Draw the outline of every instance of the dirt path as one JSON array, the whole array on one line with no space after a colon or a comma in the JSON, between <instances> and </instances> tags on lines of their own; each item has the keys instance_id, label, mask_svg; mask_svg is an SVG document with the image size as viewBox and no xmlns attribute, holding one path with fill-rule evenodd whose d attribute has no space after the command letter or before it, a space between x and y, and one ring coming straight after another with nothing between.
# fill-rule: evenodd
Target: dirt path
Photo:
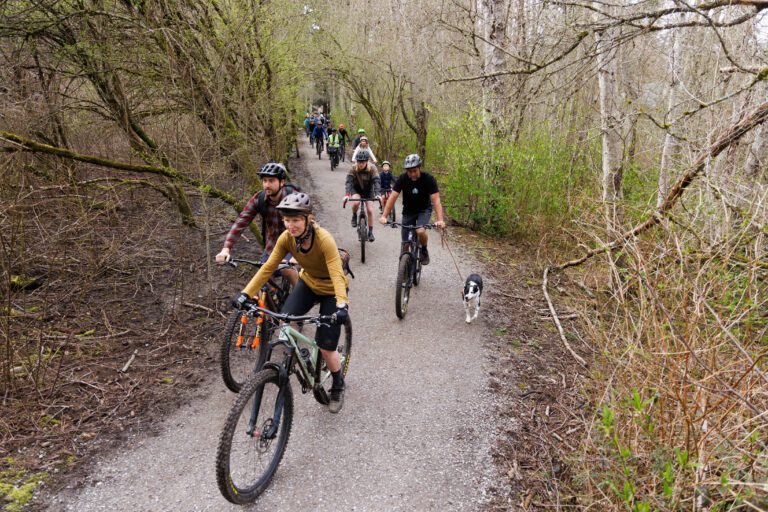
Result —
<instances>
[{"instance_id":1,"label":"dirt path","mask_svg":"<svg viewBox=\"0 0 768 512\"><path fill-rule=\"evenodd\" d=\"M448 252L441 250L437 234L432 235L430 246L431 264L424 269L421 285L413 292L407 318L399 322L394 313L394 283L399 245L399 232L376 225L376 242L368 247L366 264L361 264L354 230L349 225L350 211L340 208L347 163L332 173L326 155L319 161L304 139L299 145L312 182L312 197L319 206L318 221L335 235L339 245L351 250L356 277L350 288L351 315L354 323L353 354L345 405L341 414L332 415L309 395L296 394L296 414L287 452L268 491L249 510L305 511L310 510L478 510L495 480L490 454L495 430L492 397L487 392L486 345L488 330L482 319L469 327L464 323L458 278ZM108 458L97 463L80 489L58 494L48 510L83 511L242 510L227 503L219 494L214 477L215 450L223 420L235 397L214 377L201 398L168 417L158 436L132 439ZM474 269L466 262L463 271Z\"/></svg>"}]
</instances>

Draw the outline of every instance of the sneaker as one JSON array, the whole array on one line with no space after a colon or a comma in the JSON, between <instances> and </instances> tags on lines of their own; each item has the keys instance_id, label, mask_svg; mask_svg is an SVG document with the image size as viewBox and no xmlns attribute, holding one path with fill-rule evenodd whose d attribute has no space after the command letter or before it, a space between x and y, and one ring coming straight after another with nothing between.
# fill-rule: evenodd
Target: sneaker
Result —
<instances>
[{"instance_id":1,"label":"sneaker","mask_svg":"<svg viewBox=\"0 0 768 512\"><path fill-rule=\"evenodd\" d=\"M344 388L338 389L331 388L330 394L329 411L334 414L339 412L342 408L343 404L344 393L345 389Z\"/></svg>"},{"instance_id":2,"label":"sneaker","mask_svg":"<svg viewBox=\"0 0 768 512\"><path fill-rule=\"evenodd\" d=\"M375 238L372 229L369 228L368 233L368 241L370 242L374 242L375 240Z\"/></svg>"},{"instance_id":3,"label":"sneaker","mask_svg":"<svg viewBox=\"0 0 768 512\"><path fill-rule=\"evenodd\" d=\"M422 246L421 248L420 257L420 261L423 266L428 265L430 261L428 252L427 247L428 246Z\"/></svg>"},{"instance_id":4,"label":"sneaker","mask_svg":"<svg viewBox=\"0 0 768 512\"><path fill-rule=\"evenodd\" d=\"M357 221L357 215L355 214L354 213L351 222L351 226L354 228L356 228L358 224Z\"/></svg>"}]
</instances>

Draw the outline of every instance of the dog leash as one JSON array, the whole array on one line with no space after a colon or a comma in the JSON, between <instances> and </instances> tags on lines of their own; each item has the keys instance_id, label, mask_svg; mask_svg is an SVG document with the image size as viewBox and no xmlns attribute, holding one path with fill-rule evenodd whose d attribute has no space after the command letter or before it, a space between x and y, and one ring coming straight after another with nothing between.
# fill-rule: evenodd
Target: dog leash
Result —
<instances>
[{"instance_id":1,"label":"dog leash","mask_svg":"<svg viewBox=\"0 0 768 512\"><path fill-rule=\"evenodd\" d=\"M456 260L451 250L447 240L446 230L444 228L441 232L441 246L447 249L452 259L458 274L461 282L464 282L464 277L463 277Z\"/></svg>"}]
</instances>

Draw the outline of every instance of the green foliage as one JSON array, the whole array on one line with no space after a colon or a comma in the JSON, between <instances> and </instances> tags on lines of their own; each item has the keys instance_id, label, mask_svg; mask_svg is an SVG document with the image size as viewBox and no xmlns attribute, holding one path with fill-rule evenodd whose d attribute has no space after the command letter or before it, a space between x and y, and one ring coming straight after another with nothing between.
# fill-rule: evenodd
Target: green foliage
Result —
<instances>
[{"instance_id":1,"label":"green foliage","mask_svg":"<svg viewBox=\"0 0 768 512\"><path fill-rule=\"evenodd\" d=\"M595 194L596 181L585 157L593 148L569 147L564 139L550 136L544 131L533 133L515 142L498 137L492 149L488 147L488 141L484 140L477 116L469 115L430 128L428 139L429 169L435 169L442 186L441 197L449 216L460 223L488 234L502 236L511 234L534 235L544 228L556 226L580 214L580 210Z\"/></svg>"},{"instance_id":2,"label":"green foliage","mask_svg":"<svg viewBox=\"0 0 768 512\"><path fill-rule=\"evenodd\" d=\"M5 501L4 511L9 512L20 512L26 504L30 502L38 486L48 478L48 474L44 472L29 475L18 469L14 468L15 461L8 456L4 461L12 466L11 468L0 472L0 503Z\"/></svg>"}]
</instances>

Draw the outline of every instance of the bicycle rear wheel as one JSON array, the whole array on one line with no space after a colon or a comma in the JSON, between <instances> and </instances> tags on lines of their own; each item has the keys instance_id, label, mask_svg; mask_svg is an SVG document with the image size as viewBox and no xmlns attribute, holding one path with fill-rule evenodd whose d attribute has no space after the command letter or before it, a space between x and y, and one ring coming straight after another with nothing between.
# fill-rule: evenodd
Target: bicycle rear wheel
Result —
<instances>
[{"instance_id":1,"label":"bicycle rear wheel","mask_svg":"<svg viewBox=\"0 0 768 512\"><path fill-rule=\"evenodd\" d=\"M219 489L223 496L232 503L243 504L252 502L265 490L275 473L284 454L291 431L293 414L293 397L290 382L286 381L284 385L284 398L281 419L275 435L269 440L265 435L272 426L280 390L278 372L271 368L262 371L253 376L244 386L228 415L222 432L220 436L216 460L216 476ZM255 422L251 419L254 415L254 404L257 391L262 391Z\"/></svg>"},{"instance_id":2,"label":"bicycle rear wheel","mask_svg":"<svg viewBox=\"0 0 768 512\"><path fill-rule=\"evenodd\" d=\"M313 390L313 395L318 402L326 406L329 402L329 394L332 383L332 376L320 354L316 366L319 370L316 376L320 383ZM346 376L350 365L352 338L352 328L351 321L348 317L345 322L341 327L341 332L337 348L340 358L342 374Z\"/></svg>"},{"instance_id":3,"label":"bicycle rear wheel","mask_svg":"<svg viewBox=\"0 0 768 512\"><path fill-rule=\"evenodd\" d=\"M361 263L365 263L365 247L367 240L368 236L367 215L362 202L360 208L362 212L359 217L358 224L358 233L361 249Z\"/></svg>"},{"instance_id":4,"label":"bicycle rear wheel","mask_svg":"<svg viewBox=\"0 0 768 512\"><path fill-rule=\"evenodd\" d=\"M395 298L396 314L399 319L403 319L407 312L409 298L410 288L409 278L410 274L410 267L411 263L409 254L402 254L400 257L396 282L396 296Z\"/></svg>"},{"instance_id":5,"label":"bicycle rear wheel","mask_svg":"<svg viewBox=\"0 0 768 512\"><path fill-rule=\"evenodd\" d=\"M263 321L263 315L248 317L244 312L236 311L229 318L224 331L225 335L220 349L220 367L223 380L227 388L235 393L239 392L246 380L253 374L254 370L263 365L266 352L264 348L269 337L269 324ZM254 338L258 335L259 343L254 347Z\"/></svg>"}]
</instances>

